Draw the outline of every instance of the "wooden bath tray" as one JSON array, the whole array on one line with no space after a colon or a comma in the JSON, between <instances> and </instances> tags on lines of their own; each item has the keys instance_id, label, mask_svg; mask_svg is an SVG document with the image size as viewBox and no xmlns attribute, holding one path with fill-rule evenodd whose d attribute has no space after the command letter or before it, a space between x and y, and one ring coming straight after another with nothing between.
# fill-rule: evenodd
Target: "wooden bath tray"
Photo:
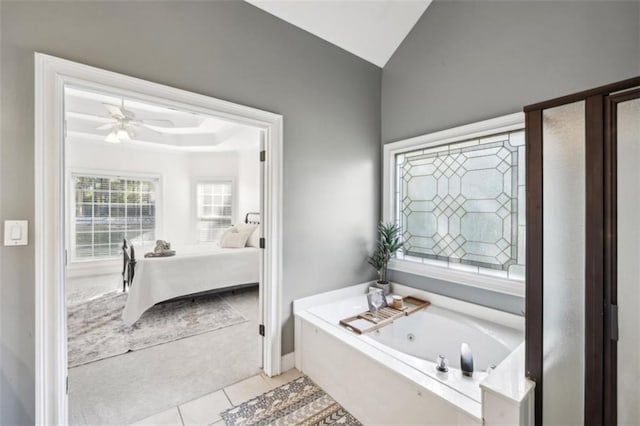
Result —
<instances>
[{"instance_id":1,"label":"wooden bath tray","mask_svg":"<svg viewBox=\"0 0 640 426\"><path fill-rule=\"evenodd\" d=\"M430 305L430 302L411 296L403 298L404 308L400 310L389 305L378 310L378 320L375 319L374 314L368 311L340 320L340 325L358 334L363 334L377 330L391 323L397 318L410 315L419 310L424 309Z\"/></svg>"}]
</instances>

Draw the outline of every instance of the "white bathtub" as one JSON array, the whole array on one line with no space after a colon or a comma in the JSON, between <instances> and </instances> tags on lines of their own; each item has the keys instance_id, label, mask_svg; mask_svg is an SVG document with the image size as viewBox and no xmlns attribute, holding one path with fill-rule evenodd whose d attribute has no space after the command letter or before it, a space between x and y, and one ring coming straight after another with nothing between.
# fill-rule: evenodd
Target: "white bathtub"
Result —
<instances>
[{"instance_id":1,"label":"white bathtub","mask_svg":"<svg viewBox=\"0 0 640 426\"><path fill-rule=\"evenodd\" d=\"M298 367L324 388L365 424L388 424L392 425L419 424L482 424L483 411L480 383L487 379L487 368L497 366L523 342L523 320L519 317L480 307L473 307L473 316L468 314L469 304L453 301L446 307L434 303L427 309L399 319L375 332L364 335L357 335L339 325L339 320L367 309L366 297L362 295L317 305L305 307L303 302L296 310L296 362ZM460 346L464 342L471 346L474 363L473 377L462 376L460 368ZM446 373L438 372L435 367L437 358L442 353L448 360L450 370Z\"/></svg>"},{"instance_id":2,"label":"white bathtub","mask_svg":"<svg viewBox=\"0 0 640 426\"><path fill-rule=\"evenodd\" d=\"M479 385L487 376L487 371L490 366L496 367L522 343L524 337L522 331L435 306L431 306L425 310L417 312L410 316L403 317L376 332L362 336L363 340L389 353L399 360L470 397L477 402L481 402L481 393ZM463 376L460 369L460 350L462 342L469 344L473 355L474 372L472 377ZM444 355L449 363L449 371L443 374L435 369L438 355Z\"/></svg>"}]
</instances>

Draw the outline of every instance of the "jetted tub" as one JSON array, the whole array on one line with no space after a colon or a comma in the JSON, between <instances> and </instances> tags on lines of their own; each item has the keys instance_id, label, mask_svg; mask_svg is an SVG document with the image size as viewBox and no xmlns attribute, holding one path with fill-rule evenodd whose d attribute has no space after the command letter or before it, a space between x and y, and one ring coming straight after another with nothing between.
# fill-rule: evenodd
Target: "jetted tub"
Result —
<instances>
[{"instance_id":1,"label":"jetted tub","mask_svg":"<svg viewBox=\"0 0 640 426\"><path fill-rule=\"evenodd\" d=\"M435 306L431 306L409 316L403 317L372 333L361 336L364 340L414 368L456 389L476 401L481 403L481 391L479 385L488 375L487 371L491 367L495 368L499 364L522 343L524 337L522 331ZM462 342L470 345L473 358L474 372L471 377L463 376L460 367L460 350ZM439 355L444 355L448 361L449 372L443 374L435 369Z\"/></svg>"},{"instance_id":2,"label":"jetted tub","mask_svg":"<svg viewBox=\"0 0 640 426\"><path fill-rule=\"evenodd\" d=\"M367 310L366 296L361 295L340 300L307 307L302 303L296 306L296 361L298 368L308 375L365 424L409 425L414 424L482 424L482 395L480 383L487 379L489 369L498 366L520 346L524 337L523 330L524 322L521 317L437 296L438 302L421 311L398 319L378 330L364 335L358 335L339 325L339 320ZM473 356L474 372L472 377L463 376L460 367L460 347L463 342L470 345ZM438 355L447 357L449 370L446 374L436 370ZM405 295L426 296L401 286L395 286L396 290L401 287Z\"/></svg>"}]
</instances>

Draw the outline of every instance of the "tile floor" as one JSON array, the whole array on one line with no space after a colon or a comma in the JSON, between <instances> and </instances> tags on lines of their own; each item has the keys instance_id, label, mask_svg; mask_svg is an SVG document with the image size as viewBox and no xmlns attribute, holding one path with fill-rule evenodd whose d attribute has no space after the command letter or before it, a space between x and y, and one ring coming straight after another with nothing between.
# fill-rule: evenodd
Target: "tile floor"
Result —
<instances>
[{"instance_id":1,"label":"tile floor","mask_svg":"<svg viewBox=\"0 0 640 426\"><path fill-rule=\"evenodd\" d=\"M274 388L300 377L301 373L297 369L292 369L279 376L270 378L262 374L254 376L209 394L164 411L132 424L138 426L146 425L183 426L224 425L224 421L220 418L220 412L254 398Z\"/></svg>"}]
</instances>

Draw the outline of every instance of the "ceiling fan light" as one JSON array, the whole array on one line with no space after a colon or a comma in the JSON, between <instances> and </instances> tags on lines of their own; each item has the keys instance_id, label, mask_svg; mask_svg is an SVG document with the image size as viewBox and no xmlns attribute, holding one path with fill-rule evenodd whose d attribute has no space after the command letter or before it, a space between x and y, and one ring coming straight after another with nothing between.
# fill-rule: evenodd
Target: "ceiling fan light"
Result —
<instances>
[{"instance_id":1,"label":"ceiling fan light","mask_svg":"<svg viewBox=\"0 0 640 426\"><path fill-rule=\"evenodd\" d=\"M107 135L104 140L107 142L112 143L119 143L122 141L121 140L118 136L118 131L116 131L114 130Z\"/></svg>"},{"instance_id":2,"label":"ceiling fan light","mask_svg":"<svg viewBox=\"0 0 640 426\"><path fill-rule=\"evenodd\" d=\"M120 140L118 141L126 140L130 140L131 138L131 136L128 130L123 128L121 128L116 131L116 137Z\"/></svg>"}]
</instances>

